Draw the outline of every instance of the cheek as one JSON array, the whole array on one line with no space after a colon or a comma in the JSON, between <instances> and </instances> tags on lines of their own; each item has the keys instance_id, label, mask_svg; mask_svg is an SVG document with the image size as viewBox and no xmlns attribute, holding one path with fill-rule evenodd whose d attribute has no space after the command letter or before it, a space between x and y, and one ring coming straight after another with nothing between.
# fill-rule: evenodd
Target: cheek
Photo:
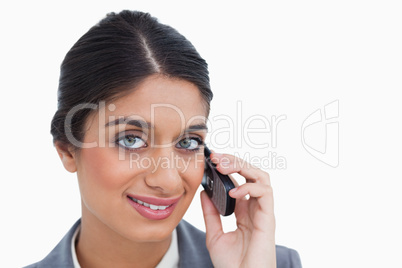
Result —
<instances>
[{"instance_id":1,"label":"cheek","mask_svg":"<svg viewBox=\"0 0 402 268\"><path fill-rule=\"evenodd\" d=\"M100 192L119 188L126 183L128 176L127 172L127 168L124 168L125 161L120 161L115 153L110 152L111 148L100 148L96 148L86 149L82 149L78 171L78 176L80 181L80 185L85 189L82 190L90 190L95 189Z\"/></svg>"},{"instance_id":2,"label":"cheek","mask_svg":"<svg viewBox=\"0 0 402 268\"><path fill-rule=\"evenodd\" d=\"M191 161L188 166L183 173L183 177L185 182L191 190L191 192L195 193L201 183L204 171L204 162L203 158L198 159L198 161L196 157L196 160Z\"/></svg>"}]
</instances>

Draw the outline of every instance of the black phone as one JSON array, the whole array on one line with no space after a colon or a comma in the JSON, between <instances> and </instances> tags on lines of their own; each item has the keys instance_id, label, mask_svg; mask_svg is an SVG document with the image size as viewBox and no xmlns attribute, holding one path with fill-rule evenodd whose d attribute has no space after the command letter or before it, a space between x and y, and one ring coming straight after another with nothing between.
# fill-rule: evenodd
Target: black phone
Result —
<instances>
[{"instance_id":1,"label":"black phone","mask_svg":"<svg viewBox=\"0 0 402 268\"><path fill-rule=\"evenodd\" d=\"M210 159L210 151L206 145L204 150L205 160L205 166L204 175L201 184L205 190L207 194L221 215L226 216L230 215L234 212L236 200L229 196L229 191L236 187L232 181L229 176L221 174L217 171L216 166Z\"/></svg>"}]
</instances>

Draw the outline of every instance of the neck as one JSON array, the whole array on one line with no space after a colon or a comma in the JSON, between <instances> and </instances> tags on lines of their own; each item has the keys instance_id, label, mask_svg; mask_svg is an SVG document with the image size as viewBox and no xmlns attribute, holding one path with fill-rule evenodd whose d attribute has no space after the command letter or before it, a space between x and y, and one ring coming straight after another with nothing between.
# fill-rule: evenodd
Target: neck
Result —
<instances>
[{"instance_id":1,"label":"neck","mask_svg":"<svg viewBox=\"0 0 402 268\"><path fill-rule=\"evenodd\" d=\"M81 221L81 228L76 245L76 254L81 267L90 268L94 267L98 268L109 267L154 267L159 263L170 246L171 240L171 235L164 240L155 242L132 241L122 236L101 222L93 215L83 214Z\"/></svg>"}]
</instances>

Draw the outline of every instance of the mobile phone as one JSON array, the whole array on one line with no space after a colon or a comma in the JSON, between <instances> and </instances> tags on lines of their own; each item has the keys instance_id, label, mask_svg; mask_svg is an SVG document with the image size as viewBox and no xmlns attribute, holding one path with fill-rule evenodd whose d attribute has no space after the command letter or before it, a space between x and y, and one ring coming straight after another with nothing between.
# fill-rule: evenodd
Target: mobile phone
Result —
<instances>
[{"instance_id":1,"label":"mobile phone","mask_svg":"<svg viewBox=\"0 0 402 268\"><path fill-rule=\"evenodd\" d=\"M235 204L236 200L229 196L229 191L236 187L232 181L229 176L221 174L217 171L216 166L210 159L210 151L206 145L204 150L205 160L205 168L203 178L201 184L205 190L207 194L221 215L227 216L233 213L235 208Z\"/></svg>"}]
</instances>

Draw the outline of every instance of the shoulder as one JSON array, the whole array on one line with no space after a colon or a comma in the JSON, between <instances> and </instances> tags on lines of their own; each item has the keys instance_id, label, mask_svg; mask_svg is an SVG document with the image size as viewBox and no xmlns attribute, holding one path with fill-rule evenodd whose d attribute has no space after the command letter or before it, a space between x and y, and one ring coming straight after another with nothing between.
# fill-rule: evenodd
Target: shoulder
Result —
<instances>
[{"instance_id":1,"label":"shoulder","mask_svg":"<svg viewBox=\"0 0 402 268\"><path fill-rule=\"evenodd\" d=\"M205 233L201 231L184 220L182 220L176 228L177 232L179 250L180 262L180 267L189 267L193 268L200 267L213 267L208 251L206 247L206 238Z\"/></svg>"},{"instance_id":2,"label":"shoulder","mask_svg":"<svg viewBox=\"0 0 402 268\"><path fill-rule=\"evenodd\" d=\"M276 249L277 267L280 268L300 268L302 267L300 257L297 251L293 249L278 245L276 245Z\"/></svg>"},{"instance_id":3,"label":"shoulder","mask_svg":"<svg viewBox=\"0 0 402 268\"><path fill-rule=\"evenodd\" d=\"M177 227L180 261L180 267L213 267L209 253L206 247L206 234L187 222L182 220ZM278 245L276 246L277 268L300 268L302 267L300 258L298 252L293 249Z\"/></svg>"},{"instance_id":4,"label":"shoulder","mask_svg":"<svg viewBox=\"0 0 402 268\"><path fill-rule=\"evenodd\" d=\"M70 268L74 267L72 259L71 248L71 241L75 231L80 224L80 220L78 220L71 228L67 233L51 252L42 260L36 263L29 265L23 268L51 268L55 267L62 268Z\"/></svg>"},{"instance_id":5,"label":"shoulder","mask_svg":"<svg viewBox=\"0 0 402 268\"><path fill-rule=\"evenodd\" d=\"M186 239L191 237L193 239L200 240L205 240L206 237L205 232L202 231L198 229L186 221L182 219L177 227L178 235L181 236L182 239Z\"/></svg>"}]
</instances>

